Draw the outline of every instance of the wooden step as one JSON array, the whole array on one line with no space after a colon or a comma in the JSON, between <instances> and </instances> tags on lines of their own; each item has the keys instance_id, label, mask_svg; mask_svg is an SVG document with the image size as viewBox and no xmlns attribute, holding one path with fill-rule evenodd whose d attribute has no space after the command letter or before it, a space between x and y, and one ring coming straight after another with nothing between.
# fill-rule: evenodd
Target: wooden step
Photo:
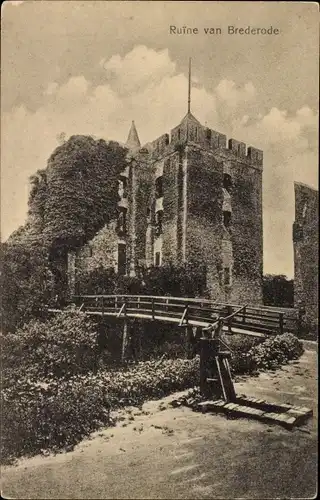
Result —
<instances>
[{"instance_id":1,"label":"wooden step","mask_svg":"<svg viewBox=\"0 0 320 500\"><path fill-rule=\"evenodd\" d=\"M281 412L268 412L261 409L243 405L244 404L239 404L237 399L229 403L221 399L212 401L212 400L205 401L198 404L198 409L203 412L223 413L232 418L242 417L247 418L253 418L269 424L278 424L290 430L295 426L298 426L305 422L312 414L311 410L307 408L303 408L304 412L298 412L292 407ZM278 409L280 409L282 405L279 405Z\"/></svg>"}]
</instances>

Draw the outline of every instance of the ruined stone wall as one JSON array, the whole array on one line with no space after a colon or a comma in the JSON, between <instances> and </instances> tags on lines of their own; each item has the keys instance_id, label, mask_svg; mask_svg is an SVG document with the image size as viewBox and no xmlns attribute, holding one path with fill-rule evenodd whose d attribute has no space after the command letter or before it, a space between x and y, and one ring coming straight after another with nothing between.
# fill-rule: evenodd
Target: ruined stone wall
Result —
<instances>
[{"instance_id":1,"label":"ruined stone wall","mask_svg":"<svg viewBox=\"0 0 320 500\"><path fill-rule=\"evenodd\" d=\"M178 231L177 233L179 205L178 198L178 176L181 159L178 151L177 151L164 159L163 172L163 233L162 256L162 262L167 263L171 262L175 264L178 260Z\"/></svg>"},{"instance_id":2,"label":"ruined stone wall","mask_svg":"<svg viewBox=\"0 0 320 500\"><path fill-rule=\"evenodd\" d=\"M76 272L89 272L101 266L105 268L114 267L116 268L117 263L118 237L116 230L116 221L113 221L100 230L91 241L78 250L76 254L75 264Z\"/></svg>"},{"instance_id":3,"label":"ruined stone wall","mask_svg":"<svg viewBox=\"0 0 320 500\"><path fill-rule=\"evenodd\" d=\"M127 272L129 270L132 240L128 237L130 227L132 223L132 167L129 165L121 175L127 179L127 196L119 200L118 207L127 209L126 227L127 229L125 233L119 235L117 219L112 220L109 224L105 225L88 243L74 252L70 252L68 256L68 276L69 292L73 293L79 276L84 273L91 272L95 269L102 267L106 269L112 267L117 271L118 265L118 243L124 243L127 247Z\"/></svg>"},{"instance_id":4,"label":"ruined stone wall","mask_svg":"<svg viewBox=\"0 0 320 500\"><path fill-rule=\"evenodd\" d=\"M187 153L188 157L187 164L187 220L186 259L189 261L195 261L206 265L207 271L207 287L212 298L218 300L224 300L223 287L221 281L222 258L221 253L222 223L222 204L223 198L222 194L223 172L223 167L222 162L217 161L212 154L206 151L189 145Z\"/></svg>"},{"instance_id":5,"label":"ruined stone wall","mask_svg":"<svg viewBox=\"0 0 320 500\"><path fill-rule=\"evenodd\" d=\"M150 210L150 218L151 220L152 200L154 188L154 174L155 166L144 161L142 162L137 162L135 169L136 169L136 187L135 198L136 208L135 215L136 219L135 224L135 243L136 247L135 256L135 266L146 265L146 253L149 252L147 260L151 261L152 247L151 233L149 244L147 241L148 217L148 210Z\"/></svg>"},{"instance_id":6,"label":"ruined stone wall","mask_svg":"<svg viewBox=\"0 0 320 500\"><path fill-rule=\"evenodd\" d=\"M248 302L252 304L262 304L263 250L262 204L262 169L257 168L253 168L246 162L232 161L231 166L232 188L231 192L232 206L231 238L233 250L234 263L233 268L232 289L230 299L234 302L241 303Z\"/></svg>"},{"instance_id":7,"label":"ruined stone wall","mask_svg":"<svg viewBox=\"0 0 320 500\"><path fill-rule=\"evenodd\" d=\"M295 307L304 306L306 311L306 320L312 328L316 328L318 323L318 263L319 253L318 240L319 236L318 231L318 191L315 190L303 184L295 183L294 187L295 191L295 221L293 227L294 265L294 301Z\"/></svg>"},{"instance_id":8,"label":"ruined stone wall","mask_svg":"<svg viewBox=\"0 0 320 500\"><path fill-rule=\"evenodd\" d=\"M127 273L134 274L139 266L154 263L156 251L161 253L161 264L195 260L207 266L207 282L212 298L223 301L262 303L262 170L263 156L261 151L251 147L247 149L244 143L231 139L227 143L225 135L203 126L192 116L186 118L168 134L163 135L131 155L128 159L128 198L122 206L127 206L127 234L118 235L116 220L104 228L78 253L74 264L70 259L70 267L89 270L99 266L117 268L118 242L125 242L127 247ZM232 188L230 194L232 210L230 227L226 228L223 222L223 212L226 195L223 185L226 162L232 179ZM163 212L161 236L155 234L156 210ZM160 175L163 180L163 198L155 197L155 181ZM226 285L224 269L230 269L231 281Z\"/></svg>"}]
</instances>

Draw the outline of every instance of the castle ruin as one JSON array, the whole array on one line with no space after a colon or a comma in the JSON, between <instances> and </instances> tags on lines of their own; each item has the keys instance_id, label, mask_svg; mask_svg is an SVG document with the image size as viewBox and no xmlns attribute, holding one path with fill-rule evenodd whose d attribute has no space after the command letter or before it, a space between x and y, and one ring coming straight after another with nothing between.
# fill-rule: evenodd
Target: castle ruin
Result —
<instances>
[{"instance_id":1,"label":"castle ruin","mask_svg":"<svg viewBox=\"0 0 320 500\"><path fill-rule=\"evenodd\" d=\"M190 77L189 73L189 96L187 113L180 123L172 129L170 135L166 133L142 147L133 121L126 144L128 151L127 166L119 178L119 188L118 219L101 229L91 241L78 251L69 254L69 280L73 289L76 269L91 270L98 266L113 267L120 274L135 275L139 266L160 266L167 263L195 262L205 266L207 286L212 299L222 301L257 304L262 303L263 247L262 208L262 186L263 154L261 150L251 147L234 139L227 141L226 136L201 124L190 111Z\"/></svg>"}]
</instances>

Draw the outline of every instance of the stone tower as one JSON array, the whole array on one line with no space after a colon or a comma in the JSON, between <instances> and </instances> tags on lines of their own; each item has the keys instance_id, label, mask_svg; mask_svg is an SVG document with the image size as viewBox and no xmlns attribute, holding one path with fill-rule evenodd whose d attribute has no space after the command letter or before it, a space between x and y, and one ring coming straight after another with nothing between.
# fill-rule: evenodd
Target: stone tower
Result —
<instances>
[{"instance_id":1,"label":"stone tower","mask_svg":"<svg viewBox=\"0 0 320 500\"><path fill-rule=\"evenodd\" d=\"M295 219L293 227L294 267L294 303L295 307L304 308L306 314L305 318L311 328L317 331L318 319L318 256L319 252L318 217L319 202L318 197L318 191L302 183L294 182L295 202Z\"/></svg>"},{"instance_id":2,"label":"stone tower","mask_svg":"<svg viewBox=\"0 0 320 500\"><path fill-rule=\"evenodd\" d=\"M234 139L226 140L226 136L202 125L191 112L190 75L189 71L188 106L186 114L180 123L172 129L170 134L165 134L143 148L136 157L136 191L137 200L136 215L139 222L136 228L136 256L147 264L160 265L170 262L174 263L191 261L207 266L207 282L212 298L224 301L262 303L263 246L262 217L262 185L263 155L261 151Z\"/></svg>"},{"instance_id":3,"label":"stone tower","mask_svg":"<svg viewBox=\"0 0 320 500\"><path fill-rule=\"evenodd\" d=\"M263 152L234 139L227 141L226 136L201 124L191 112L191 79L189 70L188 106L186 114L179 124L172 129L170 134L164 134L142 148L134 121L131 126L126 145L128 149L128 166L119 179L120 200L118 204L119 219L104 232L107 244L96 249L94 244L90 243L94 255L104 249L104 256L99 259L109 265L112 260L117 271L134 276L140 265L153 265L160 266L167 263L193 262L206 267L207 286L213 299L227 302L257 304L262 302L263 245L262 220L262 186Z\"/></svg>"}]
</instances>

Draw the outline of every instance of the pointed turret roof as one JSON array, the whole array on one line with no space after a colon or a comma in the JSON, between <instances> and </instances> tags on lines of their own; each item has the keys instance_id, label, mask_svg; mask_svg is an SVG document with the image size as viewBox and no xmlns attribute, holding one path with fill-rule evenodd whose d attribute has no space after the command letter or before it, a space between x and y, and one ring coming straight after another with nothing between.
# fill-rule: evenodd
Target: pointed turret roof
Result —
<instances>
[{"instance_id":1,"label":"pointed turret roof","mask_svg":"<svg viewBox=\"0 0 320 500\"><path fill-rule=\"evenodd\" d=\"M141 147L140 141L138 135L135 125L134 121L132 121L131 127L129 132L126 144L126 147L131 150L137 149Z\"/></svg>"}]
</instances>

